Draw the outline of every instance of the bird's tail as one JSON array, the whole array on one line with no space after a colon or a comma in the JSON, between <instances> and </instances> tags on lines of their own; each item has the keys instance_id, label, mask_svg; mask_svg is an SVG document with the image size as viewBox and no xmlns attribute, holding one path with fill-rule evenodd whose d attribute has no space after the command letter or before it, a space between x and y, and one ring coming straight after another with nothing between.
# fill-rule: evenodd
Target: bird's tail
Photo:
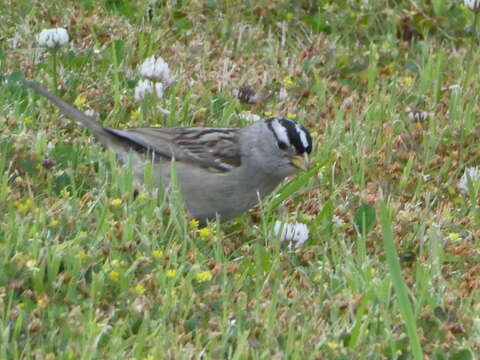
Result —
<instances>
[{"instance_id":1,"label":"bird's tail","mask_svg":"<svg viewBox=\"0 0 480 360\"><path fill-rule=\"evenodd\" d=\"M73 106L69 104L57 96L51 93L34 82L26 80L24 80L25 85L46 98L51 102L56 105L63 114L79 123L84 126L88 128L95 136L101 140L106 136L109 137L111 136L105 128L97 121L93 118L85 114Z\"/></svg>"}]
</instances>

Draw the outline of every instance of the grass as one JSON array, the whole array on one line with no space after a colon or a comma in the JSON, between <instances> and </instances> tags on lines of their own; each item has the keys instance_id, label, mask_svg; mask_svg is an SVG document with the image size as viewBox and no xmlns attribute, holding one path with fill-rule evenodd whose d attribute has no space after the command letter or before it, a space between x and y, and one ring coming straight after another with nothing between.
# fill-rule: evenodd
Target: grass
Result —
<instances>
[{"instance_id":1,"label":"grass","mask_svg":"<svg viewBox=\"0 0 480 360\"><path fill-rule=\"evenodd\" d=\"M0 53L1 82L0 113L0 359L188 358L397 359L473 359L480 351L479 257L480 213L477 184L470 179L468 193L457 187L465 168L480 166L478 33L467 30L477 19L460 1L231 1L158 1L151 9L145 1L67 1L63 4L19 0L2 10ZM85 111L95 110L104 124L117 127L161 126L244 126L248 122L237 115L247 112L294 117L311 130L316 144L312 156L314 171L290 179L256 209L226 224L211 223L205 230L185 219L180 198L169 200L151 185L151 168L145 168L146 185L136 189L130 167L121 165L83 129L57 113L51 105L19 85L23 74L52 90L52 56L35 45L35 34L54 25L67 28L72 42L57 52L59 94ZM168 116L134 101L133 90L139 78L137 66L150 55L162 56L177 76L158 104L171 112ZM311 239L298 251L287 251L271 233L276 220L308 223ZM246 84L262 95L258 104L244 104L232 95L232 90ZM429 113L428 119L411 122L407 108ZM287 100L278 100L280 88L287 88Z\"/></svg>"}]
</instances>

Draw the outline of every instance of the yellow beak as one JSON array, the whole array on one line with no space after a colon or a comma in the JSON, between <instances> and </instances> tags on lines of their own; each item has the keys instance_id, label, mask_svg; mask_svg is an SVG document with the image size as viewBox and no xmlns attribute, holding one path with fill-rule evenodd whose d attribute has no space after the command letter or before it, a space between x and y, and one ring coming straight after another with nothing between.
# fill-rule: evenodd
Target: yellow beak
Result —
<instances>
[{"instance_id":1,"label":"yellow beak","mask_svg":"<svg viewBox=\"0 0 480 360\"><path fill-rule=\"evenodd\" d=\"M304 171L308 170L310 164L309 161L308 155L306 152L303 156L299 155L295 155L290 158L290 161L293 166L299 169Z\"/></svg>"}]
</instances>

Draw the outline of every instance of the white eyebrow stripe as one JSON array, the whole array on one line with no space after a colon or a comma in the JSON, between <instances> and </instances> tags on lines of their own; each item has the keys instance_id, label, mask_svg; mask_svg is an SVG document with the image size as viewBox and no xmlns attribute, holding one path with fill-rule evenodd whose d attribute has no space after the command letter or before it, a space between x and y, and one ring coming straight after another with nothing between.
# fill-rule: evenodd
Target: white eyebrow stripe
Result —
<instances>
[{"instance_id":1,"label":"white eyebrow stripe","mask_svg":"<svg viewBox=\"0 0 480 360\"><path fill-rule=\"evenodd\" d=\"M305 131L297 124L296 125L296 129L300 137L300 139L304 148L307 149L309 146L310 145L307 138Z\"/></svg>"},{"instance_id":2,"label":"white eyebrow stripe","mask_svg":"<svg viewBox=\"0 0 480 360\"><path fill-rule=\"evenodd\" d=\"M290 145L290 141L288 136L287 129L276 119L272 121L272 128L277 137L278 140L286 144L286 145Z\"/></svg>"}]
</instances>

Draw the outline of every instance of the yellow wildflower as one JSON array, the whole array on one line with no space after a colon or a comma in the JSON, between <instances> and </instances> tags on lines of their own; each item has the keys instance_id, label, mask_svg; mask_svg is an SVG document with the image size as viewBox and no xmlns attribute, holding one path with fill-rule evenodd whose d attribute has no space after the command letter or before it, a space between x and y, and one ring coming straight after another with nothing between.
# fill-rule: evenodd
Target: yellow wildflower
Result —
<instances>
[{"instance_id":1,"label":"yellow wildflower","mask_svg":"<svg viewBox=\"0 0 480 360\"><path fill-rule=\"evenodd\" d=\"M295 120L297 117L298 116L294 113L288 113L287 115L287 119L288 118L292 120Z\"/></svg>"},{"instance_id":2,"label":"yellow wildflower","mask_svg":"<svg viewBox=\"0 0 480 360\"><path fill-rule=\"evenodd\" d=\"M197 219L194 219L190 220L189 224L192 229L197 229L199 225L199 221Z\"/></svg>"},{"instance_id":3,"label":"yellow wildflower","mask_svg":"<svg viewBox=\"0 0 480 360\"><path fill-rule=\"evenodd\" d=\"M269 117L273 115L274 114L270 111L265 111L264 114L264 116Z\"/></svg>"},{"instance_id":4,"label":"yellow wildflower","mask_svg":"<svg viewBox=\"0 0 480 360\"><path fill-rule=\"evenodd\" d=\"M51 227L55 227L59 224L59 220L55 218L52 218L49 223L50 228Z\"/></svg>"},{"instance_id":5,"label":"yellow wildflower","mask_svg":"<svg viewBox=\"0 0 480 360\"><path fill-rule=\"evenodd\" d=\"M111 203L112 207L116 208L120 206L122 203L122 199L120 198L116 198L111 201Z\"/></svg>"},{"instance_id":6,"label":"yellow wildflower","mask_svg":"<svg viewBox=\"0 0 480 360\"><path fill-rule=\"evenodd\" d=\"M205 107L200 107L198 110L199 113L203 113L207 111L207 108Z\"/></svg>"},{"instance_id":7,"label":"yellow wildflower","mask_svg":"<svg viewBox=\"0 0 480 360\"><path fill-rule=\"evenodd\" d=\"M134 120L138 120L140 117L140 110L137 110L133 112L132 111L131 118Z\"/></svg>"},{"instance_id":8,"label":"yellow wildflower","mask_svg":"<svg viewBox=\"0 0 480 360\"><path fill-rule=\"evenodd\" d=\"M75 99L74 104L76 107L80 107L86 103L86 98L80 95Z\"/></svg>"},{"instance_id":9,"label":"yellow wildflower","mask_svg":"<svg viewBox=\"0 0 480 360\"><path fill-rule=\"evenodd\" d=\"M60 195L64 198L66 198L70 196L70 192L65 188L64 188L60 191Z\"/></svg>"},{"instance_id":10,"label":"yellow wildflower","mask_svg":"<svg viewBox=\"0 0 480 360\"><path fill-rule=\"evenodd\" d=\"M20 212L26 212L32 208L33 203L32 199L26 199L26 200L20 203L17 203L16 206Z\"/></svg>"},{"instance_id":11,"label":"yellow wildflower","mask_svg":"<svg viewBox=\"0 0 480 360\"><path fill-rule=\"evenodd\" d=\"M84 251L80 251L78 254L78 257L80 261L83 261L86 257L86 253Z\"/></svg>"},{"instance_id":12,"label":"yellow wildflower","mask_svg":"<svg viewBox=\"0 0 480 360\"><path fill-rule=\"evenodd\" d=\"M172 278L176 276L177 272L175 269L168 269L166 272L167 279L168 278Z\"/></svg>"},{"instance_id":13,"label":"yellow wildflower","mask_svg":"<svg viewBox=\"0 0 480 360\"><path fill-rule=\"evenodd\" d=\"M413 81L413 78L410 76L405 76L401 78L401 82L403 86L407 87L412 85Z\"/></svg>"},{"instance_id":14,"label":"yellow wildflower","mask_svg":"<svg viewBox=\"0 0 480 360\"><path fill-rule=\"evenodd\" d=\"M197 273L195 277L197 281L198 282L200 283L209 281L211 280L213 276L211 272L209 271L202 271L204 272Z\"/></svg>"},{"instance_id":15,"label":"yellow wildflower","mask_svg":"<svg viewBox=\"0 0 480 360\"><path fill-rule=\"evenodd\" d=\"M154 250L152 253L153 257L158 260L159 258L160 260L163 256L163 252L160 250Z\"/></svg>"},{"instance_id":16,"label":"yellow wildflower","mask_svg":"<svg viewBox=\"0 0 480 360\"><path fill-rule=\"evenodd\" d=\"M287 87L289 87L293 85L294 85L294 83L290 76L285 76L283 80L283 84Z\"/></svg>"},{"instance_id":17,"label":"yellow wildflower","mask_svg":"<svg viewBox=\"0 0 480 360\"><path fill-rule=\"evenodd\" d=\"M204 240L210 236L211 232L210 228L208 227L204 227L199 230L199 234L201 239Z\"/></svg>"},{"instance_id":18,"label":"yellow wildflower","mask_svg":"<svg viewBox=\"0 0 480 360\"><path fill-rule=\"evenodd\" d=\"M136 285L134 289L135 291L138 295L142 295L145 291L145 287L141 284L140 283Z\"/></svg>"},{"instance_id":19,"label":"yellow wildflower","mask_svg":"<svg viewBox=\"0 0 480 360\"><path fill-rule=\"evenodd\" d=\"M449 237L449 239L453 241L457 241L461 240L461 238L459 234L454 232L453 232L451 233L450 233L448 237Z\"/></svg>"},{"instance_id":20,"label":"yellow wildflower","mask_svg":"<svg viewBox=\"0 0 480 360\"><path fill-rule=\"evenodd\" d=\"M114 282L117 282L119 279L119 273L115 271L111 271L109 275L110 280Z\"/></svg>"},{"instance_id":21,"label":"yellow wildflower","mask_svg":"<svg viewBox=\"0 0 480 360\"><path fill-rule=\"evenodd\" d=\"M33 122L33 118L30 116L26 116L28 117L25 117L23 121L25 125L26 124L27 125L32 123Z\"/></svg>"}]
</instances>

